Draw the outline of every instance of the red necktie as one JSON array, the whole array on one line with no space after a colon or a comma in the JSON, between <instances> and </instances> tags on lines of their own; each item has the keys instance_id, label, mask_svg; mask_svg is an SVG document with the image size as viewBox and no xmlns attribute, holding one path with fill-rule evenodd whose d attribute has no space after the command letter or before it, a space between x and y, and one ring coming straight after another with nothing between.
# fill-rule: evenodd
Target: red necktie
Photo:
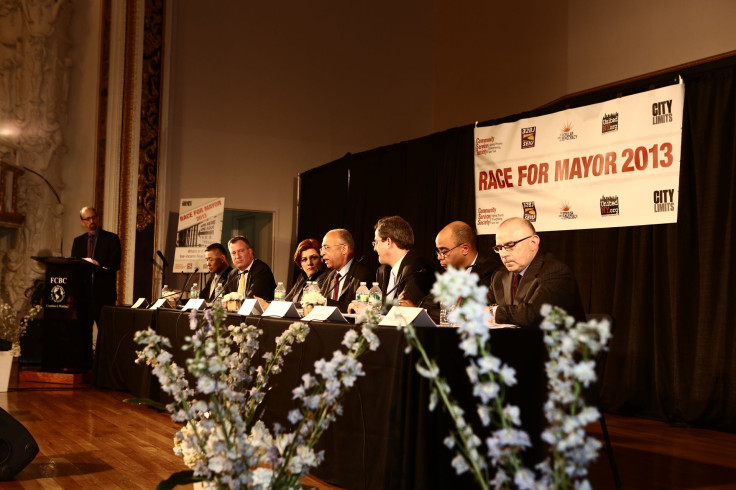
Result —
<instances>
[{"instance_id":1,"label":"red necktie","mask_svg":"<svg viewBox=\"0 0 736 490\"><path fill-rule=\"evenodd\" d=\"M87 257L92 258L93 258L94 237L94 234L89 234L88 246L88 250Z\"/></svg>"},{"instance_id":2,"label":"red necktie","mask_svg":"<svg viewBox=\"0 0 736 490\"><path fill-rule=\"evenodd\" d=\"M338 296L340 284L340 274L338 271L335 276L334 280L333 295L332 299L334 300L338 300Z\"/></svg>"},{"instance_id":3,"label":"red necktie","mask_svg":"<svg viewBox=\"0 0 736 490\"><path fill-rule=\"evenodd\" d=\"M513 277L512 286L512 294L511 299L512 303L514 302L520 280L520 274L514 273Z\"/></svg>"}]
</instances>

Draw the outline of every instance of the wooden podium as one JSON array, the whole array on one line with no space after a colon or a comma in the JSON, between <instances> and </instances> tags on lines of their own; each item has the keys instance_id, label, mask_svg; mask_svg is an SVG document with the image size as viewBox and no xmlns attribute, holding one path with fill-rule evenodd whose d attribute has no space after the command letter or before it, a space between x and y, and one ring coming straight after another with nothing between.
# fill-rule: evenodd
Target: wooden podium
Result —
<instances>
[{"instance_id":1,"label":"wooden podium","mask_svg":"<svg viewBox=\"0 0 736 490\"><path fill-rule=\"evenodd\" d=\"M93 280L97 269L102 269L84 259L57 257L31 257L46 265L41 374L37 371L34 379L33 371L20 378L27 381L40 381L73 384L82 382L83 376L92 369L92 333L95 309Z\"/></svg>"}]
</instances>

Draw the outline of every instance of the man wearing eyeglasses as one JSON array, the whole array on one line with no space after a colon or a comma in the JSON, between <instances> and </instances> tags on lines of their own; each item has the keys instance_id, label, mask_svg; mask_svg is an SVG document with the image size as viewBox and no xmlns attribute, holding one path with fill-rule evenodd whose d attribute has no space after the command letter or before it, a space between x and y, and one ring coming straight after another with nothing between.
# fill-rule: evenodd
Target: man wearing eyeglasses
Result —
<instances>
[{"instance_id":1,"label":"man wearing eyeglasses","mask_svg":"<svg viewBox=\"0 0 736 490\"><path fill-rule=\"evenodd\" d=\"M459 221L454 221L445 226L437 235L435 241L435 254L444 271L450 266L460 270L465 270L469 273L476 273L479 277L479 285L489 285L491 276L497 266L496 262L480 253L477 248L477 236L475 230L465 222ZM440 305L435 300L433 295L429 294L418 305L425 308L432 319L436 322L440 322Z\"/></svg>"},{"instance_id":2,"label":"man wearing eyeglasses","mask_svg":"<svg viewBox=\"0 0 736 490\"><path fill-rule=\"evenodd\" d=\"M466 223L461 221L455 221L444 227L438 234L435 240L437 258L445 271L449 264L456 269L465 270L479 274L479 284L488 285L495 266L493 261L479 253L477 246L477 236L474 229Z\"/></svg>"},{"instance_id":3,"label":"man wearing eyeglasses","mask_svg":"<svg viewBox=\"0 0 736 490\"><path fill-rule=\"evenodd\" d=\"M350 302L355 298L356 292L361 282L370 282L373 276L369 268L354 258L355 249L353 235L346 229L333 229L325 234L320 251L323 261L330 270L322 285L321 293L327 300L327 306L336 306L343 312L347 312Z\"/></svg>"},{"instance_id":4,"label":"man wearing eyeglasses","mask_svg":"<svg viewBox=\"0 0 736 490\"><path fill-rule=\"evenodd\" d=\"M101 268L95 270L94 279L94 297L93 312L94 318L98 321L100 311L103 305L114 305L117 299L116 282L116 275L121 263L121 245L118 235L102 229L100 225L100 217L95 208L85 206L80 211L80 223L87 231L74 239L70 256L86 259Z\"/></svg>"},{"instance_id":5,"label":"man wearing eyeglasses","mask_svg":"<svg viewBox=\"0 0 736 490\"><path fill-rule=\"evenodd\" d=\"M492 324L512 324L524 327L537 327L542 319L540 308L546 303L563 308L570 315L578 321L585 321L585 315L576 280L570 268L547 253L539 253L540 238L531 223L523 218L511 218L501 223L496 234L496 245L493 249L500 257L505 267L496 271L491 280L489 299Z\"/></svg>"},{"instance_id":6,"label":"man wearing eyeglasses","mask_svg":"<svg viewBox=\"0 0 736 490\"><path fill-rule=\"evenodd\" d=\"M413 231L409 223L399 216L390 216L379 219L375 227L373 246L378 255L380 266L376 274L376 280L382 289L383 301L397 299L400 306L414 306L420 303L429 292L434 282L434 273L428 261L412 250L414 243L414 236Z\"/></svg>"}]
</instances>

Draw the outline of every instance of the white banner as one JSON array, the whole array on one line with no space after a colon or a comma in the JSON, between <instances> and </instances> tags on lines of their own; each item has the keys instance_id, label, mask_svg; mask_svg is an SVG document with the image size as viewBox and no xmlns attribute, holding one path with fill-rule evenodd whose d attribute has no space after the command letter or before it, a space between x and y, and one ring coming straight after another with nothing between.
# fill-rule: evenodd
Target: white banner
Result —
<instances>
[{"instance_id":1,"label":"white banner","mask_svg":"<svg viewBox=\"0 0 736 490\"><path fill-rule=\"evenodd\" d=\"M206 247L215 242L219 242L221 238L224 212L224 198L201 198L197 199L181 199L180 208L173 272L183 272L188 273L194 271L196 267L203 272L207 270L205 251Z\"/></svg>"},{"instance_id":2,"label":"white banner","mask_svg":"<svg viewBox=\"0 0 736 490\"><path fill-rule=\"evenodd\" d=\"M511 217L523 217L533 222L537 231L584 229L675 223L677 218L684 83L592 105L510 123L476 128L474 137L476 206L476 225L479 234L493 234L502 221Z\"/></svg>"}]
</instances>

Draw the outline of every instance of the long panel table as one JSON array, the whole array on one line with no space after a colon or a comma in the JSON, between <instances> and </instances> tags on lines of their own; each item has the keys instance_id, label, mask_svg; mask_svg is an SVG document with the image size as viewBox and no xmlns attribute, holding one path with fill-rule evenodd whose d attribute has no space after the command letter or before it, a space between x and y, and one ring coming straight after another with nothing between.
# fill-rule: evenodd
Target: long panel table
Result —
<instances>
[{"instance_id":1,"label":"long panel table","mask_svg":"<svg viewBox=\"0 0 736 490\"><path fill-rule=\"evenodd\" d=\"M366 373L347 394L343 402L344 412L323 435L319 448L325 450L325 461L311 473L326 481L348 489L436 488L461 488L474 485L467 474L459 478L449 464L454 454L442 444L452 426L450 418L439 407L432 412L427 409L430 395L428 382L416 372L417 353L405 354L406 343L403 332L391 327L379 327L376 332L382 344L378 351L365 353L361 358ZM187 313L170 310L134 310L124 307L104 307L97 342L93 381L98 387L131 392L134 396L168 401L148 367L135 364L134 331L150 326L171 340L175 362L185 365L186 353L180 349L185 337L191 334ZM506 392L507 399L521 408L524 427L533 439L535 449L527 454L528 463L532 464L540 459L539 435L542 429L546 379L543 365L546 357L541 332L536 330L501 329L492 331L492 352L517 370L517 385ZM274 386L267 400L263 418L268 426L276 422L288 426L287 414L295 405L290 391L300 384L302 373L313 372L315 360L331 357L333 351L344 348L340 344L347 328L353 325L313 322L306 342L297 346L286 360L283 371L273 378ZM429 356L436 360L455 397L477 429L481 431L469 382L465 373L467 363L458 347L457 330L450 328L419 328L418 334ZM253 316L228 315L229 324L244 322L262 328L261 352L273 351L274 340L293 321Z\"/></svg>"}]
</instances>

